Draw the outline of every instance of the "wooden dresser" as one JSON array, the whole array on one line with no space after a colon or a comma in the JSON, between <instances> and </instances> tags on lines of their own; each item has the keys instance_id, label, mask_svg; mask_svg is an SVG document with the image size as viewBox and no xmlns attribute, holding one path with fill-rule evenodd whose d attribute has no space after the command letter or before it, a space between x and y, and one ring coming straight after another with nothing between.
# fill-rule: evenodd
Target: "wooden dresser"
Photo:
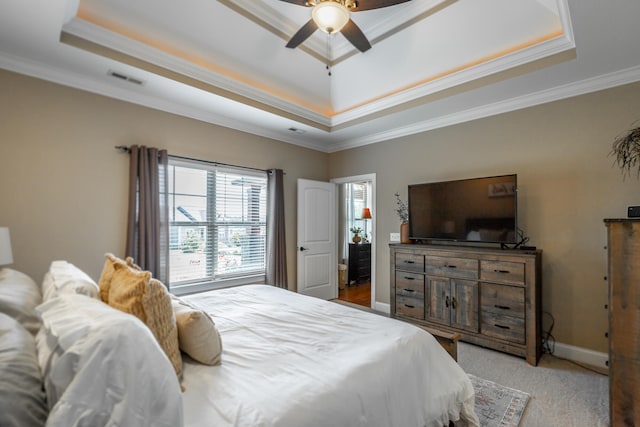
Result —
<instances>
[{"instance_id":1,"label":"wooden dresser","mask_svg":"<svg viewBox=\"0 0 640 427\"><path fill-rule=\"evenodd\" d=\"M399 319L445 331L459 333L462 340L523 357L532 365L537 365L542 350L541 333L541 251L485 249L462 246L391 244L390 248L391 254L390 288L391 294L391 316Z\"/></svg>"},{"instance_id":2,"label":"wooden dresser","mask_svg":"<svg viewBox=\"0 0 640 427\"><path fill-rule=\"evenodd\" d=\"M610 426L640 426L640 219L606 219L608 242L609 329Z\"/></svg>"},{"instance_id":3,"label":"wooden dresser","mask_svg":"<svg viewBox=\"0 0 640 427\"><path fill-rule=\"evenodd\" d=\"M365 279L369 280L371 275L371 243L350 243L349 246L348 269L348 285L352 284L352 281L356 283Z\"/></svg>"}]
</instances>

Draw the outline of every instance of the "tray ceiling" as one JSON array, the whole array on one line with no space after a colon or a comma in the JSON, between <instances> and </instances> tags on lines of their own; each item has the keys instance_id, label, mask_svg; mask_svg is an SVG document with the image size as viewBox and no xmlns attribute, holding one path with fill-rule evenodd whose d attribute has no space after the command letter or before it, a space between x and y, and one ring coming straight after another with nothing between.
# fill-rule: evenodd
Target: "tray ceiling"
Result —
<instances>
[{"instance_id":1,"label":"tray ceiling","mask_svg":"<svg viewBox=\"0 0 640 427\"><path fill-rule=\"evenodd\" d=\"M287 41L310 17L310 9L277 0L187 0L180 2L145 0L52 0L46 3L52 14L44 18L20 6L11 6L4 31L25 35L21 41L1 39L0 66L21 71L25 58L49 68L48 72L70 70L75 78L56 78L62 83L226 126L328 152L425 130L424 121L434 128L451 114L527 94L521 86L508 89L513 81L576 60L576 44L567 0L415 0L383 9L351 13L352 18L370 40L373 48L361 54L339 34L330 36L318 31L295 50L284 48ZM37 20L47 25L30 35L19 23L30 29ZM44 52L46 44L57 54L58 62ZM325 65L331 65L331 76Z\"/></svg>"}]
</instances>

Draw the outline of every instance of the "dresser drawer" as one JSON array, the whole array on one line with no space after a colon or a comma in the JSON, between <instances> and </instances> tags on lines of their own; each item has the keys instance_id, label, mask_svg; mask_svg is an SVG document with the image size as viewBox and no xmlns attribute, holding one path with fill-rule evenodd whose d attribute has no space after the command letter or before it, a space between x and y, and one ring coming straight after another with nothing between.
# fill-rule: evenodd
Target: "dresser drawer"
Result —
<instances>
[{"instance_id":1,"label":"dresser drawer","mask_svg":"<svg viewBox=\"0 0 640 427\"><path fill-rule=\"evenodd\" d=\"M399 295L397 293L396 298L396 315L403 315L417 319L424 319L424 303L423 299L416 298Z\"/></svg>"},{"instance_id":2,"label":"dresser drawer","mask_svg":"<svg viewBox=\"0 0 640 427\"><path fill-rule=\"evenodd\" d=\"M481 282L480 291L481 309L482 313L493 313L499 316L511 316L521 318L525 318L525 290L523 287L511 286L489 283Z\"/></svg>"},{"instance_id":3,"label":"dresser drawer","mask_svg":"<svg viewBox=\"0 0 640 427\"><path fill-rule=\"evenodd\" d=\"M427 275L441 276L464 279L477 280L478 276L478 260L474 259L433 256L425 256L425 271Z\"/></svg>"},{"instance_id":4,"label":"dresser drawer","mask_svg":"<svg viewBox=\"0 0 640 427\"><path fill-rule=\"evenodd\" d=\"M489 281L494 282L516 284L525 286L525 265L522 263L502 261L490 261L482 260L480 263L480 277L482 281Z\"/></svg>"},{"instance_id":5,"label":"dresser drawer","mask_svg":"<svg viewBox=\"0 0 640 427\"><path fill-rule=\"evenodd\" d=\"M420 255L415 255L410 253L406 253L398 252L395 256L395 268L400 270L424 272L424 256Z\"/></svg>"},{"instance_id":6,"label":"dresser drawer","mask_svg":"<svg viewBox=\"0 0 640 427\"><path fill-rule=\"evenodd\" d=\"M481 334L491 337L519 344L525 344L525 322L524 318L508 316L487 312L482 312Z\"/></svg>"},{"instance_id":7,"label":"dresser drawer","mask_svg":"<svg viewBox=\"0 0 640 427\"><path fill-rule=\"evenodd\" d=\"M396 284L396 289L406 288L414 290L424 292L424 274L413 273L409 272L397 271L395 272Z\"/></svg>"}]
</instances>

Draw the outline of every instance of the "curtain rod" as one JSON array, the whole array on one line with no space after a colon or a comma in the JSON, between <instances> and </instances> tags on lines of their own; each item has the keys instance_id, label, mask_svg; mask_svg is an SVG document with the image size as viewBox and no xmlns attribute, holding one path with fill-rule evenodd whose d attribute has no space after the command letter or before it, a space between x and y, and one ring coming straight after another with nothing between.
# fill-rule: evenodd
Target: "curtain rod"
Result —
<instances>
[{"instance_id":1,"label":"curtain rod","mask_svg":"<svg viewBox=\"0 0 640 427\"><path fill-rule=\"evenodd\" d=\"M181 160L193 161L208 164L219 166L225 166L258 171L262 172L271 173L271 171L262 169L244 166L230 164L218 162L199 159L195 158L173 155L168 155L169 159L170 158ZM126 146L121 145L115 146L115 148L121 151L129 153L131 152L130 148ZM284 176L287 174L283 172Z\"/></svg>"}]
</instances>

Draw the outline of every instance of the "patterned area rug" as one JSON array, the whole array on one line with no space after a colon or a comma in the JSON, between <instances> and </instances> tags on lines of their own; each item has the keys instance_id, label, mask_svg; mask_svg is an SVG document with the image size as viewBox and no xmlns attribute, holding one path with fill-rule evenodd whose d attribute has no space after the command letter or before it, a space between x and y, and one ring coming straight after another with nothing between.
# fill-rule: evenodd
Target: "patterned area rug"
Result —
<instances>
[{"instance_id":1,"label":"patterned area rug","mask_svg":"<svg viewBox=\"0 0 640 427\"><path fill-rule=\"evenodd\" d=\"M516 427L518 426L524 410L529 399L529 395L521 391L509 388L481 378L468 374L474 387L475 393L475 409L480 421L481 427Z\"/></svg>"}]
</instances>

